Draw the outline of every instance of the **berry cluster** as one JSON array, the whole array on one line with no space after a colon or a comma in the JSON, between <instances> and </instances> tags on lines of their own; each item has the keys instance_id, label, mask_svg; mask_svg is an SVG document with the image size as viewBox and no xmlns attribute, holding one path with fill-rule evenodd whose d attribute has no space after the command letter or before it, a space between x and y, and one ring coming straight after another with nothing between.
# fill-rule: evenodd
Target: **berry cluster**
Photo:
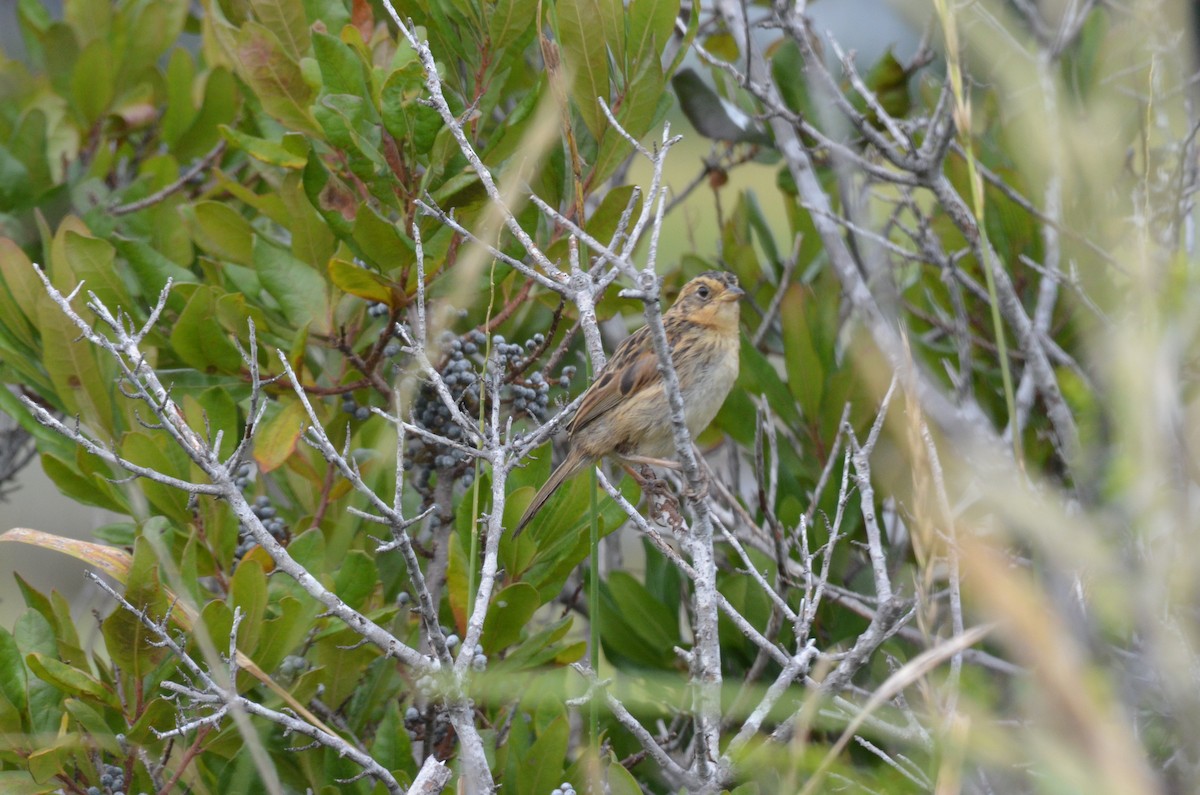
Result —
<instances>
[{"instance_id":1,"label":"berry cluster","mask_svg":"<svg viewBox=\"0 0 1200 795\"><path fill-rule=\"evenodd\" d=\"M542 423L548 415L551 384L540 370L525 375L533 357L545 346L545 335L538 333L523 345L509 342L500 334L493 335L490 341L491 352L502 371L500 402L510 407L513 418L525 416ZM449 332L443 333L440 343L444 352L444 360L438 371L452 398L465 416L478 418L483 385L479 369L483 364L489 340L478 328L460 338ZM415 469L415 483L417 490L429 497L430 476L436 471L442 476L458 479L468 486L472 483L474 473L470 456L463 452L414 437L410 442L406 467ZM414 409L415 420L422 427L454 441L463 439L463 429L452 420L450 408L443 401L431 383L425 383L419 392ZM574 366L562 368L556 385L567 390L576 371Z\"/></svg>"},{"instance_id":2,"label":"berry cluster","mask_svg":"<svg viewBox=\"0 0 1200 795\"><path fill-rule=\"evenodd\" d=\"M576 791L571 783L567 782L562 782L559 787L557 787L551 791L550 795L576 795Z\"/></svg>"},{"instance_id":3,"label":"berry cluster","mask_svg":"<svg viewBox=\"0 0 1200 795\"><path fill-rule=\"evenodd\" d=\"M234 474L234 482L238 489L243 491L250 486L252 482L253 467L249 461L242 461L239 465Z\"/></svg>"},{"instance_id":4,"label":"berry cluster","mask_svg":"<svg viewBox=\"0 0 1200 795\"><path fill-rule=\"evenodd\" d=\"M113 795L124 795L125 785L125 775L122 767L105 763L100 778L100 786L90 786L86 791L88 795L102 795L107 792Z\"/></svg>"},{"instance_id":5,"label":"berry cluster","mask_svg":"<svg viewBox=\"0 0 1200 795\"><path fill-rule=\"evenodd\" d=\"M472 669L478 672L484 671L487 665L488 659L481 644L476 644L471 662Z\"/></svg>"},{"instance_id":6,"label":"berry cluster","mask_svg":"<svg viewBox=\"0 0 1200 795\"><path fill-rule=\"evenodd\" d=\"M287 655L281 662L278 669L280 675L284 678L289 680L304 672L308 668L308 664L304 657L296 655Z\"/></svg>"},{"instance_id":7,"label":"berry cluster","mask_svg":"<svg viewBox=\"0 0 1200 795\"><path fill-rule=\"evenodd\" d=\"M488 339L480 331L473 331L461 340L450 332L444 332L441 340L446 358L439 371L452 398L467 416L478 416L480 402L481 382L474 363ZM410 440L406 465L415 468L415 484L418 491L429 497L429 485L432 474L437 471L454 478L461 478L468 486L475 476L469 456L463 452L415 437ZM462 439L463 429L451 419L451 409L444 403L431 383L424 383L420 389L414 408L414 416L416 423L432 432L453 440Z\"/></svg>"},{"instance_id":8,"label":"berry cluster","mask_svg":"<svg viewBox=\"0 0 1200 795\"><path fill-rule=\"evenodd\" d=\"M403 348L400 341L390 337L395 337L397 332L396 325L389 322L381 332L381 338L386 341L382 350L384 358L393 358L399 355ZM343 412L352 416L360 422L369 419L371 415L370 407L366 405L360 405L354 398L352 394L345 394L342 399L341 408ZM367 315L372 318L389 318L391 314L391 309L388 304L380 302L370 303L367 309Z\"/></svg>"},{"instance_id":9,"label":"berry cluster","mask_svg":"<svg viewBox=\"0 0 1200 795\"><path fill-rule=\"evenodd\" d=\"M266 530L278 541L282 543L287 540L287 525L283 518L279 517L275 508L271 505L269 497L259 494L251 505L251 510L257 518L261 520ZM235 559L239 560L254 547L257 543L249 532L243 526L239 533L239 541L234 553Z\"/></svg>"},{"instance_id":10,"label":"berry cluster","mask_svg":"<svg viewBox=\"0 0 1200 795\"><path fill-rule=\"evenodd\" d=\"M448 717L444 710L435 710L432 719L432 736L430 746L441 758L446 758L448 750L453 746L454 738ZM421 711L415 706L409 706L406 711L404 717L405 728L413 740L424 742L427 738L427 731L429 727L425 718Z\"/></svg>"},{"instance_id":11,"label":"berry cluster","mask_svg":"<svg viewBox=\"0 0 1200 795\"><path fill-rule=\"evenodd\" d=\"M363 405L359 405L350 394L344 396L341 407L343 412L350 414L356 419L362 421L368 419L371 415L370 407Z\"/></svg>"}]
</instances>

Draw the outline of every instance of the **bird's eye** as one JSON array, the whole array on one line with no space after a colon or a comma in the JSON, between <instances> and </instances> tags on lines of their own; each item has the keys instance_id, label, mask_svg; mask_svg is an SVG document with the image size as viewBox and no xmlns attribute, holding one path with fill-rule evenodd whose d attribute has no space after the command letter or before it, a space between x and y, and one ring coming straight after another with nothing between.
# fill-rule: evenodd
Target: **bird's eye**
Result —
<instances>
[{"instance_id":1,"label":"bird's eye","mask_svg":"<svg viewBox=\"0 0 1200 795\"><path fill-rule=\"evenodd\" d=\"M708 299L710 296L710 289L707 285L702 285L697 289L697 294L703 299Z\"/></svg>"}]
</instances>

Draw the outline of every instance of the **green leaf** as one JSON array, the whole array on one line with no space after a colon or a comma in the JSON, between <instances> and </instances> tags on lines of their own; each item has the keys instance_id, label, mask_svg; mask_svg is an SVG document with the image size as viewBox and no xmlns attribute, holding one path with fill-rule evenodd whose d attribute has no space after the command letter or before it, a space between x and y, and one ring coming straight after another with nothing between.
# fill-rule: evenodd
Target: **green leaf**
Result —
<instances>
[{"instance_id":1,"label":"green leaf","mask_svg":"<svg viewBox=\"0 0 1200 795\"><path fill-rule=\"evenodd\" d=\"M177 478L186 478L188 474L188 458L178 446L164 444L162 438L144 431L126 432L121 441L121 452L127 459L140 466L147 467ZM145 494L158 513L168 517L180 525L187 525L192 519L188 506L188 495L183 491L148 480L140 485Z\"/></svg>"},{"instance_id":2,"label":"green leaf","mask_svg":"<svg viewBox=\"0 0 1200 795\"><path fill-rule=\"evenodd\" d=\"M668 560L654 545L649 539L643 537L642 542L645 558L645 587L655 601L665 606L669 614L678 616L682 589L682 576L678 568Z\"/></svg>"},{"instance_id":3,"label":"green leaf","mask_svg":"<svg viewBox=\"0 0 1200 795\"><path fill-rule=\"evenodd\" d=\"M13 240L0 236L0 323L9 330L13 337L32 351L37 349L37 338L31 318L36 315L36 307L41 295L40 282L27 255ZM0 186L4 176L0 174ZM4 199L0 197L0 205Z\"/></svg>"},{"instance_id":4,"label":"green leaf","mask_svg":"<svg viewBox=\"0 0 1200 795\"><path fill-rule=\"evenodd\" d=\"M42 467L46 474L64 495L75 501L119 513L126 513L128 507L116 498L108 484L88 478L77 471L73 465L53 453L44 453L41 458Z\"/></svg>"},{"instance_id":5,"label":"green leaf","mask_svg":"<svg viewBox=\"0 0 1200 795\"><path fill-rule=\"evenodd\" d=\"M617 73L627 75L637 70L637 64L631 65L626 62L627 52L626 32L628 16L623 0L598 0L597 6L600 35L610 50ZM620 79L614 75L614 80ZM658 62L657 56L654 60Z\"/></svg>"},{"instance_id":6,"label":"green leaf","mask_svg":"<svg viewBox=\"0 0 1200 795\"><path fill-rule=\"evenodd\" d=\"M75 64L71 84L74 106L81 116L85 127L95 124L108 109L114 97L115 75L114 55L107 39L96 38L84 48Z\"/></svg>"},{"instance_id":7,"label":"green leaf","mask_svg":"<svg viewBox=\"0 0 1200 795\"><path fill-rule=\"evenodd\" d=\"M29 772L13 770L6 771L0 771L0 790L7 795L43 795L60 791L60 782L52 780L38 783Z\"/></svg>"},{"instance_id":8,"label":"green leaf","mask_svg":"<svg viewBox=\"0 0 1200 795\"><path fill-rule=\"evenodd\" d=\"M670 669L674 663L672 646L678 644L676 628L672 627L664 606L656 602L635 579L624 573L613 572L622 576L601 583L601 640L607 657L619 668L634 666L651 668ZM661 627L663 634L657 634Z\"/></svg>"},{"instance_id":9,"label":"green leaf","mask_svg":"<svg viewBox=\"0 0 1200 795\"><path fill-rule=\"evenodd\" d=\"M488 11L489 38L494 52L503 53L508 46L529 32L532 26L529 22L537 16L538 0L499 0L493 4L484 4L484 8Z\"/></svg>"},{"instance_id":10,"label":"green leaf","mask_svg":"<svg viewBox=\"0 0 1200 795\"><path fill-rule=\"evenodd\" d=\"M42 335L42 354L43 364L67 413L77 415L97 432L111 433L115 430L113 396L116 375L115 366L108 357L101 357L92 344L79 338L79 329L62 312L58 306L49 302L40 302L38 306L38 327Z\"/></svg>"},{"instance_id":11,"label":"green leaf","mask_svg":"<svg viewBox=\"0 0 1200 795\"><path fill-rule=\"evenodd\" d=\"M647 60L659 61L661 48L665 46L671 37L680 8L680 0L630 0L628 15L629 36L628 55L629 70L635 71Z\"/></svg>"},{"instance_id":12,"label":"green leaf","mask_svg":"<svg viewBox=\"0 0 1200 795\"><path fill-rule=\"evenodd\" d=\"M888 115L898 118L903 118L908 114L912 103L908 86L909 74L897 59L890 47L865 76L866 84L874 93L879 103Z\"/></svg>"},{"instance_id":13,"label":"green leaf","mask_svg":"<svg viewBox=\"0 0 1200 795\"><path fill-rule=\"evenodd\" d=\"M230 599L232 607L241 608L243 619L239 626L238 646L244 653L251 654L256 649L262 630L262 624L267 608L267 580L261 564L254 560L243 560L236 568L230 582Z\"/></svg>"},{"instance_id":14,"label":"green leaf","mask_svg":"<svg viewBox=\"0 0 1200 795\"><path fill-rule=\"evenodd\" d=\"M572 649L575 644L564 645L560 642L568 632L573 622L571 616L566 616L529 637L519 645L511 650L503 660L497 660L494 665L503 671L536 669L552 661L557 661L560 656ZM563 665L572 660L563 660Z\"/></svg>"},{"instance_id":15,"label":"green leaf","mask_svg":"<svg viewBox=\"0 0 1200 795\"><path fill-rule=\"evenodd\" d=\"M181 208L197 245L217 258L248 266L252 264L254 232L248 220L227 204L215 201L203 201L186 208Z\"/></svg>"},{"instance_id":16,"label":"green leaf","mask_svg":"<svg viewBox=\"0 0 1200 795\"><path fill-rule=\"evenodd\" d=\"M747 214L749 222L769 263L775 266L782 261L768 220L758 200L756 192L752 190L747 190L744 195Z\"/></svg>"},{"instance_id":17,"label":"green leaf","mask_svg":"<svg viewBox=\"0 0 1200 795\"><path fill-rule=\"evenodd\" d=\"M491 606L485 619L481 642L487 655L493 655L511 646L519 641L524 630L541 603L539 592L534 586L519 581L506 587L494 595Z\"/></svg>"},{"instance_id":18,"label":"green leaf","mask_svg":"<svg viewBox=\"0 0 1200 795\"><path fill-rule=\"evenodd\" d=\"M293 538L288 550L295 561L315 576L326 571L326 551L324 535L319 528L313 527ZM311 599L307 595L304 599Z\"/></svg>"},{"instance_id":19,"label":"green leaf","mask_svg":"<svg viewBox=\"0 0 1200 795\"><path fill-rule=\"evenodd\" d=\"M0 694L0 749L7 751L26 751L29 738L26 729L23 725L21 714L8 698ZM6 790L0 788L0 792L6 792ZM0 777L0 782L4 781Z\"/></svg>"},{"instance_id":20,"label":"green leaf","mask_svg":"<svg viewBox=\"0 0 1200 795\"><path fill-rule=\"evenodd\" d=\"M358 209L353 230L353 237L368 260L384 271L390 271L398 266L413 261L414 244L395 223L385 218L376 210L365 203Z\"/></svg>"},{"instance_id":21,"label":"green leaf","mask_svg":"<svg viewBox=\"0 0 1200 795\"><path fill-rule=\"evenodd\" d=\"M48 158L50 145L47 112L39 108L33 108L25 113L16 124L16 129L8 140L8 151L27 168L31 181L29 188L34 192L45 190L57 182Z\"/></svg>"},{"instance_id":22,"label":"green leaf","mask_svg":"<svg viewBox=\"0 0 1200 795\"><path fill-rule=\"evenodd\" d=\"M136 16L130 24L129 33L125 38L122 52L123 58L121 74L134 77L139 76L142 71L154 67L156 61L169 49L174 49L188 16L189 0L154 0L156 2L146 3L136 10Z\"/></svg>"},{"instance_id":23,"label":"green leaf","mask_svg":"<svg viewBox=\"0 0 1200 795\"><path fill-rule=\"evenodd\" d=\"M596 140L601 139L608 125L606 117L598 102L599 97L606 102L610 100L607 46L602 36L596 34L596 23L601 17L600 0L561 0L554 6L558 25L556 33L561 46L564 65L573 78L572 97L586 126Z\"/></svg>"},{"instance_id":24,"label":"green leaf","mask_svg":"<svg viewBox=\"0 0 1200 795\"><path fill-rule=\"evenodd\" d=\"M175 284L199 282L197 276L189 270L180 266L164 255L156 248L141 241L116 238L111 242L136 278L143 291L143 296L156 298L170 278Z\"/></svg>"},{"instance_id":25,"label":"green leaf","mask_svg":"<svg viewBox=\"0 0 1200 795\"><path fill-rule=\"evenodd\" d=\"M24 714L28 705L26 686L26 668L21 651L14 637L5 627L0 627L0 689L7 701Z\"/></svg>"},{"instance_id":26,"label":"green leaf","mask_svg":"<svg viewBox=\"0 0 1200 795\"><path fill-rule=\"evenodd\" d=\"M201 429L206 428L215 436L217 432L224 432L219 453L223 457L231 455L240 438L237 405L227 388L213 387L194 397L190 395L185 396L183 402L185 417L191 427Z\"/></svg>"},{"instance_id":27,"label":"green leaf","mask_svg":"<svg viewBox=\"0 0 1200 795\"><path fill-rule=\"evenodd\" d=\"M815 118L814 111L807 89L807 84L804 76L806 72L803 57L798 46L795 42L787 40L775 52L771 65L773 82L777 87L784 102L790 110L807 118Z\"/></svg>"},{"instance_id":28,"label":"green leaf","mask_svg":"<svg viewBox=\"0 0 1200 795\"><path fill-rule=\"evenodd\" d=\"M652 593L634 577L626 572L617 571L611 573L606 582L610 595L624 619L634 627L640 636L648 640L656 641L668 647L680 643L677 613L673 613L669 607L656 599Z\"/></svg>"},{"instance_id":29,"label":"green leaf","mask_svg":"<svg viewBox=\"0 0 1200 795\"><path fill-rule=\"evenodd\" d=\"M48 747L42 747L30 754L26 761L30 775L37 781L45 784L54 783L60 774L65 774L72 765L73 758L81 748L80 736L74 735L63 735L55 738L54 743Z\"/></svg>"},{"instance_id":30,"label":"green leaf","mask_svg":"<svg viewBox=\"0 0 1200 795\"><path fill-rule=\"evenodd\" d=\"M30 669L39 679L54 686L65 695L90 698L114 709L120 709L120 704L113 692L89 674L64 663L53 657L33 652L25 658Z\"/></svg>"},{"instance_id":31,"label":"green leaf","mask_svg":"<svg viewBox=\"0 0 1200 795\"><path fill-rule=\"evenodd\" d=\"M308 20L303 4L298 0L250 0L250 5L257 19L268 29L275 32L282 47L292 59L298 59L307 54L310 48L310 36Z\"/></svg>"},{"instance_id":32,"label":"green leaf","mask_svg":"<svg viewBox=\"0 0 1200 795\"><path fill-rule=\"evenodd\" d=\"M370 747L371 757L387 770L396 771L405 771L411 775L416 773L412 756L411 743L396 700L391 700L386 705L383 717L376 728L375 735Z\"/></svg>"},{"instance_id":33,"label":"green leaf","mask_svg":"<svg viewBox=\"0 0 1200 795\"><path fill-rule=\"evenodd\" d=\"M566 759L569 731L569 725L565 716L560 716L545 729L529 749L518 772L517 783L519 792L536 793L549 793L563 778L564 763Z\"/></svg>"},{"instance_id":34,"label":"green leaf","mask_svg":"<svg viewBox=\"0 0 1200 795\"><path fill-rule=\"evenodd\" d=\"M57 731L61 713L59 708L62 697L57 688L33 676L27 667L25 680L26 698L31 730L36 733ZM17 620L13 635L17 646L24 654L39 653L53 657L57 651L57 642L53 628L49 621L35 611L28 610Z\"/></svg>"},{"instance_id":35,"label":"green leaf","mask_svg":"<svg viewBox=\"0 0 1200 795\"><path fill-rule=\"evenodd\" d=\"M14 576L17 581L19 589L27 607L36 611L50 622L54 628L57 636L57 619L49 599L35 588L18 572L14 572Z\"/></svg>"},{"instance_id":36,"label":"green leaf","mask_svg":"<svg viewBox=\"0 0 1200 795\"><path fill-rule=\"evenodd\" d=\"M345 94L360 97L370 97L363 71L364 63L355 50L335 37L323 32L316 32L312 39L314 55L320 67L324 92L331 94Z\"/></svg>"},{"instance_id":37,"label":"green leaf","mask_svg":"<svg viewBox=\"0 0 1200 795\"><path fill-rule=\"evenodd\" d=\"M319 608L315 600L310 599L303 603L298 599L289 596L285 596L272 606L279 611L279 615L265 622L260 640L254 654L254 660L266 671L274 670L286 656L296 650L308 634Z\"/></svg>"},{"instance_id":38,"label":"green leaf","mask_svg":"<svg viewBox=\"0 0 1200 795\"><path fill-rule=\"evenodd\" d=\"M59 591L53 590L50 595L50 599L58 643L59 660L71 665L88 667L88 658L82 651L78 633L72 615L71 606Z\"/></svg>"},{"instance_id":39,"label":"green leaf","mask_svg":"<svg viewBox=\"0 0 1200 795\"><path fill-rule=\"evenodd\" d=\"M255 268L264 288L279 305L288 322L295 328L311 327L313 331L324 333L330 330L330 315L327 283L320 272L294 257L290 253L259 236L255 240L253 250Z\"/></svg>"},{"instance_id":40,"label":"green leaf","mask_svg":"<svg viewBox=\"0 0 1200 795\"><path fill-rule=\"evenodd\" d=\"M164 732L174 728L177 713L173 703L162 698L155 698L148 703L135 723L126 733L127 741L136 744L148 744L157 742L157 736L153 733L153 729Z\"/></svg>"},{"instance_id":41,"label":"green leaf","mask_svg":"<svg viewBox=\"0 0 1200 795\"><path fill-rule=\"evenodd\" d=\"M438 111L417 102L422 93L419 71L411 73L405 70L398 70L391 74L385 82L381 92L381 111L384 127L394 139L412 146L417 154L429 154L444 123Z\"/></svg>"},{"instance_id":42,"label":"green leaf","mask_svg":"<svg viewBox=\"0 0 1200 795\"><path fill-rule=\"evenodd\" d=\"M65 710L97 744L102 752L110 753L116 755L122 753L116 740L114 731L107 723L104 717L98 709L85 701L73 698L66 698L63 705Z\"/></svg>"},{"instance_id":43,"label":"green leaf","mask_svg":"<svg viewBox=\"0 0 1200 795\"><path fill-rule=\"evenodd\" d=\"M341 559L334 583L334 592L350 607L357 610L363 609L378 583L378 573L374 561L361 550L351 550Z\"/></svg>"},{"instance_id":44,"label":"green leaf","mask_svg":"<svg viewBox=\"0 0 1200 795\"><path fill-rule=\"evenodd\" d=\"M544 603L555 597L570 573L589 553L589 527L591 519L588 505L591 482L590 477L576 477L563 486L531 522L524 536L504 551L506 564L524 580L538 589ZM598 520L601 538L616 530L626 518L619 505L601 495ZM639 494L635 481L631 477L621 482L621 493L636 504ZM524 543L535 549L530 557L519 559ZM524 506L512 503L513 511ZM513 522L519 514L514 513Z\"/></svg>"},{"instance_id":45,"label":"green leaf","mask_svg":"<svg viewBox=\"0 0 1200 795\"><path fill-rule=\"evenodd\" d=\"M641 795L642 790L634 776L618 761L611 758L604 768L607 779L605 790L609 795Z\"/></svg>"},{"instance_id":46,"label":"green leaf","mask_svg":"<svg viewBox=\"0 0 1200 795\"><path fill-rule=\"evenodd\" d=\"M362 638L349 629L327 634L315 642L313 654L320 669L321 681L325 687L324 698L331 704L342 704L357 688L367 667L380 653L374 645L356 645Z\"/></svg>"},{"instance_id":47,"label":"green leaf","mask_svg":"<svg viewBox=\"0 0 1200 795\"><path fill-rule=\"evenodd\" d=\"M166 649L152 645L154 637L137 616L122 607L118 607L102 622L102 632L109 655L126 675L137 681L158 666L167 655ZM144 610L153 621L165 616L167 603L158 579L158 568L151 545L142 537L135 544L132 563L126 583L124 598L137 610Z\"/></svg>"},{"instance_id":48,"label":"green leaf","mask_svg":"<svg viewBox=\"0 0 1200 795\"><path fill-rule=\"evenodd\" d=\"M362 97L345 94L323 94L313 108L313 113L330 143L348 154L351 170L362 179L372 181L377 172L383 172L388 166L381 147L381 136L374 106Z\"/></svg>"},{"instance_id":49,"label":"green leaf","mask_svg":"<svg viewBox=\"0 0 1200 795\"><path fill-rule=\"evenodd\" d=\"M115 317L120 309L136 317L141 314L140 306L135 306L114 264L116 250L111 244L104 240L67 231L63 241L63 250L77 278L86 283L85 290L94 293Z\"/></svg>"},{"instance_id":50,"label":"green leaf","mask_svg":"<svg viewBox=\"0 0 1200 795\"><path fill-rule=\"evenodd\" d=\"M4 146L0 144L0 207L7 208L23 208L29 205L34 199L34 192L30 174L24 163L16 157Z\"/></svg>"},{"instance_id":51,"label":"green leaf","mask_svg":"<svg viewBox=\"0 0 1200 795\"><path fill-rule=\"evenodd\" d=\"M136 537L137 525L132 522L116 522L101 526L92 531L93 538L113 546L123 547L132 546Z\"/></svg>"},{"instance_id":52,"label":"green leaf","mask_svg":"<svg viewBox=\"0 0 1200 795\"><path fill-rule=\"evenodd\" d=\"M671 101L669 92L665 92L665 78L657 58L651 58L644 61L615 104L616 115L624 128L635 138L641 138L658 118L665 113ZM617 167L628 155L631 148L622 136L610 134L604 137L595 164L591 179L595 181L607 179Z\"/></svg>"},{"instance_id":53,"label":"green leaf","mask_svg":"<svg viewBox=\"0 0 1200 795\"><path fill-rule=\"evenodd\" d=\"M213 322L217 299L222 293L215 287L203 286L195 290L171 332L170 339L175 352L186 365L208 373L234 373L240 370L242 363L241 356L225 331L220 324Z\"/></svg>"},{"instance_id":54,"label":"green leaf","mask_svg":"<svg viewBox=\"0 0 1200 795\"><path fill-rule=\"evenodd\" d=\"M247 22L235 35L233 61L239 74L259 98L265 111L290 129L319 136L320 131L308 110L313 98L313 91L303 77L297 60L287 52L271 30L255 22Z\"/></svg>"},{"instance_id":55,"label":"green leaf","mask_svg":"<svg viewBox=\"0 0 1200 795\"><path fill-rule=\"evenodd\" d=\"M63 4L63 15L65 20L75 32L80 41L85 43L94 39L105 38L111 33L113 18L113 4L104 0L71 0Z\"/></svg>"},{"instance_id":56,"label":"green leaf","mask_svg":"<svg viewBox=\"0 0 1200 795\"><path fill-rule=\"evenodd\" d=\"M592 213L586 225L586 231L593 237L607 244L611 240L617 229L622 215L625 213L635 189L633 185L622 185L606 192L600 203ZM641 197L632 207L630 224L636 219L642 205Z\"/></svg>"},{"instance_id":57,"label":"green leaf","mask_svg":"<svg viewBox=\"0 0 1200 795\"><path fill-rule=\"evenodd\" d=\"M329 272L332 283L344 292L374 302L391 303L393 296L390 282L374 272L342 259L334 258L329 261Z\"/></svg>"},{"instance_id":58,"label":"green leaf","mask_svg":"<svg viewBox=\"0 0 1200 795\"><path fill-rule=\"evenodd\" d=\"M305 154L293 152L281 142L255 137L244 133L227 125L220 125L220 131L222 136L232 144L260 162L289 169L302 169L308 160Z\"/></svg>"},{"instance_id":59,"label":"green leaf","mask_svg":"<svg viewBox=\"0 0 1200 795\"><path fill-rule=\"evenodd\" d=\"M770 362L743 337L740 354L740 371L738 384L741 389L734 391L750 395L765 395L770 406L784 420L794 426L798 426L802 420L795 400L788 388Z\"/></svg>"},{"instance_id":60,"label":"green leaf","mask_svg":"<svg viewBox=\"0 0 1200 795\"><path fill-rule=\"evenodd\" d=\"M209 151L219 139L219 125L233 122L242 100L232 73L223 67L216 67L209 73L204 81L203 100L197 113L188 127L173 144L172 152L183 161L199 157Z\"/></svg>"},{"instance_id":61,"label":"green leaf","mask_svg":"<svg viewBox=\"0 0 1200 795\"><path fill-rule=\"evenodd\" d=\"M309 423L309 418L303 404L291 394L284 394L275 402L273 408L268 408L265 420L261 423L255 439L254 456L260 470L265 473L273 471L283 464L295 450L303 430Z\"/></svg>"},{"instance_id":62,"label":"green leaf","mask_svg":"<svg viewBox=\"0 0 1200 795\"><path fill-rule=\"evenodd\" d=\"M781 304L780 315L784 345L784 358L790 391L802 407L806 418L813 419L819 416L820 405L825 383L824 369L815 347L809 326L810 309L809 288L799 284L792 284L787 289Z\"/></svg>"},{"instance_id":63,"label":"green leaf","mask_svg":"<svg viewBox=\"0 0 1200 795\"><path fill-rule=\"evenodd\" d=\"M316 150L309 152L308 161L303 174L303 186L309 201L333 231L343 239L351 239L351 223L355 217L359 206L358 195L341 178L327 170Z\"/></svg>"},{"instance_id":64,"label":"green leaf","mask_svg":"<svg viewBox=\"0 0 1200 795\"><path fill-rule=\"evenodd\" d=\"M298 258L314 268L325 268L335 250L336 240L333 232L309 202L304 192L302 172L293 172L286 175L277 193L289 220L287 224L292 238L291 251ZM285 147L296 149L292 135L285 138ZM307 153L307 143L303 144L302 152Z\"/></svg>"},{"instance_id":65,"label":"green leaf","mask_svg":"<svg viewBox=\"0 0 1200 795\"><path fill-rule=\"evenodd\" d=\"M194 61L190 53L184 48L175 48L172 53L167 65L166 76L166 99L160 123L160 133L164 141L173 149L176 143L197 117L199 109L193 101L193 83L196 77Z\"/></svg>"}]
</instances>

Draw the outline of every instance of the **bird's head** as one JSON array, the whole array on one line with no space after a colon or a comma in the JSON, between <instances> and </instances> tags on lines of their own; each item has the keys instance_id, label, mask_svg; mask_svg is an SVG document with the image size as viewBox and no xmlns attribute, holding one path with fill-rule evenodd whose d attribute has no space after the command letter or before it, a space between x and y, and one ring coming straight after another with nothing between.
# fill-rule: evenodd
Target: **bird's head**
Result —
<instances>
[{"instance_id":1,"label":"bird's head","mask_svg":"<svg viewBox=\"0 0 1200 795\"><path fill-rule=\"evenodd\" d=\"M706 271L685 284L669 313L699 325L708 326L721 331L736 331L739 318L739 299L745 294L733 273L718 271Z\"/></svg>"}]
</instances>

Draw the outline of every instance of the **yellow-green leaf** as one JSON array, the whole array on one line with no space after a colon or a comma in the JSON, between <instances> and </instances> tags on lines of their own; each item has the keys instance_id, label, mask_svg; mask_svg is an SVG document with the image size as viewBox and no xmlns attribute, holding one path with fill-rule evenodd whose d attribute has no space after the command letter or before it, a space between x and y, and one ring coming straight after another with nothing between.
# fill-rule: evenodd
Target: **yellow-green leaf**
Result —
<instances>
[{"instance_id":1,"label":"yellow-green leaf","mask_svg":"<svg viewBox=\"0 0 1200 795\"><path fill-rule=\"evenodd\" d=\"M264 472L270 472L282 465L295 450L301 435L309 420L303 405L295 396L287 395L279 400L280 407L265 420L256 438L254 456L259 468Z\"/></svg>"}]
</instances>

